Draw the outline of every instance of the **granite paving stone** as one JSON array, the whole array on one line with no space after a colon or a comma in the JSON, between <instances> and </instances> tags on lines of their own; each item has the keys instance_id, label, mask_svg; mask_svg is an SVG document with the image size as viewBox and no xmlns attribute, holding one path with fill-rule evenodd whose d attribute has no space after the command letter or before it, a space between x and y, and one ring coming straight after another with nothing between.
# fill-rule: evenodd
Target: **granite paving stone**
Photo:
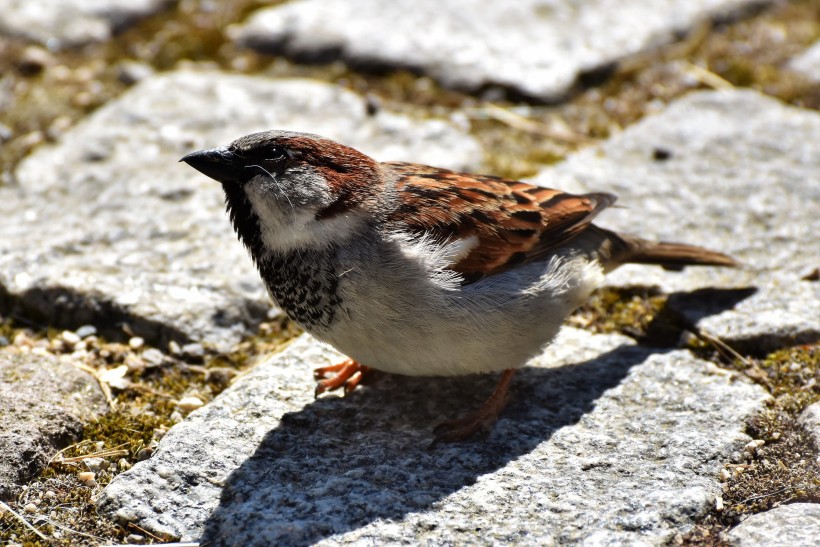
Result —
<instances>
[{"instance_id":1,"label":"granite paving stone","mask_svg":"<svg viewBox=\"0 0 820 547\"><path fill-rule=\"evenodd\" d=\"M155 14L173 4L171 0L0 0L0 35L21 37L38 42L54 50L108 40L114 34L144 17Z\"/></svg>"},{"instance_id":2,"label":"granite paving stone","mask_svg":"<svg viewBox=\"0 0 820 547\"><path fill-rule=\"evenodd\" d=\"M480 0L400 0L389 2L374 0L297 0L257 11L248 21L235 27L231 34L238 43L264 51L286 54L299 59L324 61L342 59L354 65L381 68L409 68L428 74L446 86L475 90L490 87L509 88L538 100L551 101L564 98L580 75L603 70L626 57L671 42L700 21L725 18L761 3L747 0L629 0L618 2L607 0L521 0L514 2L487 2Z\"/></svg>"},{"instance_id":3,"label":"granite paving stone","mask_svg":"<svg viewBox=\"0 0 820 547\"><path fill-rule=\"evenodd\" d=\"M104 395L95 379L89 374L70 364L50 355L18 352L5 347L0 352L0 500L10 500L23 484L39 472L58 450L78 440L82 432L82 423L107 412L108 408Z\"/></svg>"},{"instance_id":4,"label":"granite paving stone","mask_svg":"<svg viewBox=\"0 0 820 547\"><path fill-rule=\"evenodd\" d=\"M313 401L310 368L330 363L342 357L306 335L237 382L223 394L167 433L151 459L118 476L98 498L99 509L122 523L132 522L150 531L213 545L354 545L394 543L478 544L627 543L657 544L670 539L711 508L721 487L717 475L723 463L739 456L749 439L743 432L743 420L758 410L767 396L762 389L681 351L655 353L620 335L596 335L566 327L556 343L517 376L511 404L487 439L429 449L432 424L476 406L492 389L494 376L430 379L387 376L348 397L324 397Z\"/></svg>"},{"instance_id":5,"label":"granite paving stone","mask_svg":"<svg viewBox=\"0 0 820 547\"><path fill-rule=\"evenodd\" d=\"M636 265L626 266L609 275L606 282L614 286L637 285L657 286L669 292L679 292L670 303L700 328L757 353L788 345L820 340L820 284L807 275L820 265L820 147L820 112L791 107L753 91L693 92L656 114L648 117L600 145L571 156L566 162L544 170L535 179L535 183L575 191L609 191L619 195L618 207L606 210L596 222L602 226L651 238L702 245L731 254L744 265L740 268L690 268L680 273Z\"/></svg>"},{"instance_id":6,"label":"granite paving stone","mask_svg":"<svg viewBox=\"0 0 820 547\"><path fill-rule=\"evenodd\" d=\"M793 547L812 547L817 545L817 540L820 536L820 503L795 503L774 508L768 511L750 516L729 532L729 541L732 546L741 547L760 547L778 545Z\"/></svg>"},{"instance_id":7,"label":"granite paving stone","mask_svg":"<svg viewBox=\"0 0 820 547\"><path fill-rule=\"evenodd\" d=\"M818 456L818 463L820 463L820 402L816 402L804 409L801 413L798 419L799 424L808 434Z\"/></svg>"},{"instance_id":8,"label":"granite paving stone","mask_svg":"<svg viewBox=\"0 0 820 547\"><path fill-rule=\"evenodd\" d=\"M820 39L810 47L806 51L792 59L788 64L789 68L799 73L804 76L812 82L820 84Z\"/></svg>"}]
</instances>

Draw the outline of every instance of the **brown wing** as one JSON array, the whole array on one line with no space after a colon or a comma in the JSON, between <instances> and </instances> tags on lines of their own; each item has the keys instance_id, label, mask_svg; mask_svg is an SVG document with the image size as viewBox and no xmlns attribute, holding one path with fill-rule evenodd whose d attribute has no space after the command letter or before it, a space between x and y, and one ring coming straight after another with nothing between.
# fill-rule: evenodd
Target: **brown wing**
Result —
<instances>
[{"instance_id":1,"label":"brown wing","mask_svg":"<svg viewBox=\"0 0 820 547\"><path fill-rule=\"evenodd\" d=\"M401 202L388 221L411 232L432 234L444 242L476 236L478 244L452 268L470 281L501 271L508 267L541 257L584 231L598 212L616 201L614 195L603 193L576 195L502 178L461 173L415 164L392 162L383 165L394 175Z\"/></svg>"}]
</instances>

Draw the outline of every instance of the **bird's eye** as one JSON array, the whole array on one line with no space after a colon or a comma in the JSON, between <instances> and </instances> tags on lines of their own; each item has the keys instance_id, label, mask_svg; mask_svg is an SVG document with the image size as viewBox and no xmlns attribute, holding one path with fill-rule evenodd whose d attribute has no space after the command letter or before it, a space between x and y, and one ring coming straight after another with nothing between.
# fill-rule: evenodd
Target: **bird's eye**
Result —
<instances>
[{"instance_id":1,"label":"bird's eye","mask_svg":"<svg viewBox=\"0 0 820 547\"><path fill-rule=\"evenodd\" d=\"M288 157L287 151L283 147L274 145L267 150L265 154L265 160L273 162L278 162L284 160Z\"/></svg>"}]
</instances>

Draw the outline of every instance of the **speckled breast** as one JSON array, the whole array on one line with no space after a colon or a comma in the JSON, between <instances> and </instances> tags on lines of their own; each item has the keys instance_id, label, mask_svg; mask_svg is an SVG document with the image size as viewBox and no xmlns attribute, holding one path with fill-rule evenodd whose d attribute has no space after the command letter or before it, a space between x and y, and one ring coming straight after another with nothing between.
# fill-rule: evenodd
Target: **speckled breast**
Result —
<instances>
[{"instance_id":1,"label":"speckled breast","mask_svg":"<svg viewBox=\"0 0 820 547\"><path fill-rule=\"evenodd\" d=\"M300 251L271 254L258 264L261 275L267 286L269 293L279 307L285 311L288 316L307 330L328 329L333 322L341 301L338 291L339 280L334 266L333 251Z\"/></svg>"}]
</instances>

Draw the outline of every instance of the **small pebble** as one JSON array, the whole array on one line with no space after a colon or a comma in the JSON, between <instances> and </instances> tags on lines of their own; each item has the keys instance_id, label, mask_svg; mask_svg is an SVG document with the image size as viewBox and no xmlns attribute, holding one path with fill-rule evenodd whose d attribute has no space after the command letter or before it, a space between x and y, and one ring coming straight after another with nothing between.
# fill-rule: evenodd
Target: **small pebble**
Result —
<instances>
[{"instance_id":1,"label":"small pebble","mask_svg":"<svg viewBox=\"0 0 820 547\"><path fill-rule=\"evenodd\" d=\"M163 364L165 357L163 353L159 350L155 348L149 348L142 353L141 356L148 364L150 366L159 366Z\"/></svg>"},{"instance_id":2,"label":"small pebble","mask_svg":"<svg viewBox=\"0 0 820 547\"><path fill-rule=\"evenodd\" d=\"M34 130L22 136L18 141L21 146L25 148L32 148L41 144L45 141L45 136L43 132Z\"/></svg>"},{"instance_id":3,"label":"small pebble","mask_svg":"<svg viewBox=\"0 0 820 547\"><path fill-rule=\"evenodd\" d=\"M216 367L208 369L207 368L205 380L218 385L226 385L238 374L238 370L228 367Z\"/></svg>"},{"instance_id":4,"label":"small pebble","mask_svg":"<svg viewBox=\"0 0 820 547\"><path fill-rule=\"evenodd\" d=\"M150 447L147 447L142 449L138 452L136 456L138 461L143 461L149 459L152 455L154 450Z\"/></svg>"},{"instance_id":5,"label":"small pebble","mask_svg":"<svg viewBox=\"0 0 820 547\"><path fill-rule=\"evenodd\" d=\"M153 430L152 437L152 441L157 441L161 440L163 436L167 433L168 429L164 427L158 427Z\"/></svg>"},{"instance_id":6,"label":"small pebble","mask_svg":"<svg viewBox=\"0 0 820 547\"><path fill-rule=\"evenodd\" d=\"M83 339L93 335L97 334L97 330L95 326L91 325L83 325L75 331L76 335Z\"/></svg>"},{"instance_id":7,"label":"small pebble","mask_svg":"<svg viewBox=\"0 0 820 547\"><path fill-rule=\"evenodd\" d=\"M48 135L50 139L57 139L69 130L73 124L72 119L68 116L59 116L48 126Z\"/></svg>"},{"instance_id":8,"label":"small pebble","mask_svg":"<svg viewBox=\"0 0 820 547\"><path fill-rule=\"evenodd\" d=\"M94 481L95 477L95 473L91 471L85 471L87 472L82 472L78 473L77 477L81 482L86 483L90 481Z\"/></svg>"},{"instance_id":9,"label":"small pebble","mask_svg":"<svg viewBox=\"0 0 820 547\"><path fill-rule=\"evenodd\" d=\"M203 406L205 404L197 397L189 396L191 397L185 397L181 399L177 402L177 407L180 411L185 412L189 412L197 409Z\"/></svg>"},{"instance_id":10,"label":"small pebble","mask_svg":"<svg viewBox=\"0 0 820 547\"><path fill-rule=\"evenodd\" d=\"M136 544L134 545L144 544L146 541L145 537L138 534L133 534L133 533L126 536L125 541L128 544Z\"/></svg>"},{"instance_id":11,"label":"small pebble","mask_svg":"<svg viewBox=\"0 0 820 547\"><path fill-rule=\"evenodd\" d=\"M46 67L54 64L54 57L50 52L43 48L36 46L28 46L22 53L18 62L18 67L21 73L27 76L32 76L38 74Z\"/></svg>"},{"instance_id":12,"label":"small pebble","mask_svg":"<svg viewBox=\"0 0 820 547\"><path fill-rule=\"evenodd\" d=\"M146 368L147 364L145 361L138 356L134 354L130 354L125 357L124 361L124 365L130 373L139 372L143 371Z\"/></svg>"},{"instance_id":13,"label":"small pebble","mask_svg":"<svg viewBox=\"0 0 820 547\"><path fill-rule=\"evenodd\" d=\"M50 340L48 346L51 351L56 353L60 353L71 348L70 344L61 339L55 339Z\"/></svg>"},{"instance_id":14,"label":"small pebble","mask_svg":"<svg viewBox=\"0 0 820 547\"><path fill-rule=\"evenodd\" d=\"M141 337L135 336L129 339L129 346L133 349L137 349L141 348L144 344L144 339Z\"/></svg>"},{"instance_id":15,"label":"small pebble","mask_svg":"<svg viewBox=\"0 0 820 547\"><path fill-rule=\"evenodd\" d=\"M120 458L117 464L118 467L120 471L126 471L132 467L130 463L124 458Z\"/></svg>"},{"instance_id":16,"label":"small pebble","mask_svg":"<svg viewBox=\"0 0 820 547\"><path fill-rule=\"evenodd\" d=\"M36 513L38 509L37 505L33 503L30 502L24 506L24 511L28 513Z\"/></svg>"},{"instance_id":17,"label":"small pebble","mask_svg":"<svg viewBox=\"0 0 820 547\"><path fill-rule=\"evenodd\" d=\"M748 453L753 455L761 447L765 444L765 440L758 439L757 440L753 440L748 443L744 446L744 450Z\"/></svg>"},{"instance_id":18,"label":"small pebble","mask_svg":"<svg viewBox=\"0 0 820 547\"><path fill-rule=\"evenodd\" d=\"M731 476L731 472L727 469L723 468L720 472L719 477L720 475L720 480L723 482L727 481Z\"/></svg>"},{"instance_id":19,"label":"small pebble","mask_svg":"<svg viewBox=\"0 0 820 547\"><path fill-rule=\"evenodd\" d=\"M117 76L120 81L126 85L132 85L150 76L154 73L154 69L150 64L132 60L123 60L117 66Z\"/></svg>"},{"instance_id":20,"label":"small pebble","mask_svg":"<svg viewBox=\"0 0 820 547\"><path fill-rule=\"evenodd\" d=\"M91 471L97 473L105 470L109 468L110 464L106 459L102 458L87 458L83 460L87 468Z\"/></svg>"},{"instance_id":21,"label":"small pebble","mask_svg":"<svg viewBox=\"0 0 820 547\"><path fill-rule=\"evenodd\" d=\"M205 355L205 351L204 347L200 344L196 343L189 343L182 346L181 351L182 354L186 359L198 361L204 359Z\"/></svg>"},{"instance_id":22,"label":"small pebble","mask_svg":"<svg viewBox=\"0 0 820 547\"><path fill-rule=\"evenodd\" d=\"M173 340L169 342L168 346L169 352L173 355L179 354L181 351L181 349L178 343Z\"/></svg>"},{"instance_id":23,"label":"small pebble","mask_svg":"<svg viewBox=\"0 0 820 547\"><path fill-rule=\"evenodd\" d=\"M57 497L56 492L55 492L52 490L48 490L44 493L44 497L47 499L54 499Z\"/></svg>"},{"instance_id":24,"label":"small pebble","mask_svg":"<svg viewBox=\"0 0 820 547\"><path fill-rule=\"evenodd\" d=\"M26 333L21 331L14 336L13 341L14 346L21 347L28 347L33 346L34 340Z\"/></svg>"},{"instance_id":25,"label":"small pebble","mask_svg":"<svg viewBox=\"0 0 820 547\"><path fill-rule=\"evenodd\" d=\"M71 346L78 344L81 340L80 336L74 332L70 331L64 331L60 334L63 341Z\"/></svg>"},{"instance_id":26,"label":"small pebble","mask_svg":"<svg viewBox=\"0 0 820 547\"><path fill-rule=\"evenodd\" d=\"M715 510L718 511L722 511L724 507L724 504L722 496L718 495L716 498L715 503Z\"/></svg>"}]
</instances>

